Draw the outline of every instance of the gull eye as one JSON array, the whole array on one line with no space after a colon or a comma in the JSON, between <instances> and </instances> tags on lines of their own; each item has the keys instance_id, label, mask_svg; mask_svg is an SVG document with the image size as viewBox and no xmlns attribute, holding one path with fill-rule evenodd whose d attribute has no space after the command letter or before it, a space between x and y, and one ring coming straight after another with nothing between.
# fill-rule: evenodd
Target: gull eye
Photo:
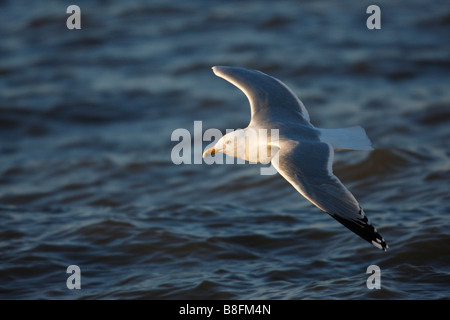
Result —
<instances>
[{"instance_id":1,"label":"gull eye","mask_svg":"<svg viewBox=\"0 0 450 320\"><path fill-rule=\"evenodd\" d=\"M229 140L225 142L227 143L225 144L230 144L231 142L231 140Z\"/></svg>"}]
</instances>

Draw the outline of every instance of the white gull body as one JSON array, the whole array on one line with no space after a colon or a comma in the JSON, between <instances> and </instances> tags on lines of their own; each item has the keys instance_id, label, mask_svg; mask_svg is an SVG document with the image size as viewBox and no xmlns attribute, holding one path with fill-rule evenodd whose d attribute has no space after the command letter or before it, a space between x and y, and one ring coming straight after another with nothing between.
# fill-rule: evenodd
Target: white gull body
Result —
<instances>
[{"instance_id":1,"label":"white gull body","mask_svg":"<svg viewBox=\"0 0 450 320\"><path fill-rule=\"evenodd\" d=\"M266 163L270 161L279 173L301 194L319 208L327 213L355 233L378 248L386 251L388 246L383 238L369 222L357 200L333 173L332 167L335 150L372 150L371 143L364 130L360 126L338 129L323 129L314 127L310 122L309 114L303 104L291 90L279 80L259 71L235 67L216 66L212 68L216 75L230 82L244 92L250 102L251 112L251 120L247 128L235 131L224 136L211 148L204 152L204 157L220 152L249 161ZM258 138L249 144L246 138L259 129L264 129L270 133L272 129L277 129L278 135L277 139L262 139ZM269 149L264 154L257 151L261 144Z\"/></svg>"}]
</instances>

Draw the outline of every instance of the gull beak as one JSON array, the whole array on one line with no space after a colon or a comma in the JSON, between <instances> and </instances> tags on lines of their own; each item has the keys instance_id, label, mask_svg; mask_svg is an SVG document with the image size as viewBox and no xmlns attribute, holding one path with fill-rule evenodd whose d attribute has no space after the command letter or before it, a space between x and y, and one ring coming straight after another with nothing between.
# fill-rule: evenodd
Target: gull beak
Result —
<instances>
[{"instance_id":1,"label":"gull beak","mask_svg":"<svg viewBox=\"0 0 450 320\"><path fill-rule=\"evenodd\" d=\"M202 157L204 158L215 154L216 152L216 151L213 146L212 148L205 150Z\"/></svg>"}]
</instances>

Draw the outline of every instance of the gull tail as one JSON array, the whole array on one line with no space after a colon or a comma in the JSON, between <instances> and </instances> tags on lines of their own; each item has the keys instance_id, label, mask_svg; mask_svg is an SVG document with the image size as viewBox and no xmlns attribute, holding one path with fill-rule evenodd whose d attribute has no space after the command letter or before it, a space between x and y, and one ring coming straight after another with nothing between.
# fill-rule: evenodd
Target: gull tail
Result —
<instances>
[{"instance_id":1,"label":"gull tail","mask_svg":"<svg viewBox=\"0 0 450 320\"><path fill-rule=\"evenodd\" d=\"M367 135L365 131L362 127L358 126L351 127L335 129L327 129L317 128L320 133L320 140L331 145L336 151L345 150L373 150L370 140Z\"/></svg>"}]
</instances>

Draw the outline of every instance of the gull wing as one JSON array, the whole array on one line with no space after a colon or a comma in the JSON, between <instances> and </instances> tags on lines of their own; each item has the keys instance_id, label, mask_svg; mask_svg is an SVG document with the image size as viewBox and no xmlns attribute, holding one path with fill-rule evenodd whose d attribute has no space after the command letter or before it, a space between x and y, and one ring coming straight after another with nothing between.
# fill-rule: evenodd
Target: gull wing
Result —
<instances>
[{"instance_id":1,"label":"gull wing","mask_svg":"<svg viewBox=\"0 0 450 320\"><path fill-rule=\"evenodd\" d=\"M290 183L294 186L297 191L319 208L327 213L355 233L378 248L386 251L387 245L383 238L369 222L358 202L337 177L332 173L332 166L334 154L333 148L329 144L323 143L301 143L294 141L290 141L282 144L279 152L272 162L279 173Z\"/></svg>"},{"instance_id":2,"label":"gull wing","mask_svg":"<svg viewBox=\"0 0 450 320\"><path fill-rule=\"evenodd\" d=\"M244 92L250 102L252 122L258 124L265 124L269 121L280 121L284 122L294 119L301 122L309 124L310 119L307 111L303 104L298 98L287 86L277 79L270 76L259 71L236 67L220 66L212 67L214 74L230 82Z\"/></svg>"}]
</instances>

